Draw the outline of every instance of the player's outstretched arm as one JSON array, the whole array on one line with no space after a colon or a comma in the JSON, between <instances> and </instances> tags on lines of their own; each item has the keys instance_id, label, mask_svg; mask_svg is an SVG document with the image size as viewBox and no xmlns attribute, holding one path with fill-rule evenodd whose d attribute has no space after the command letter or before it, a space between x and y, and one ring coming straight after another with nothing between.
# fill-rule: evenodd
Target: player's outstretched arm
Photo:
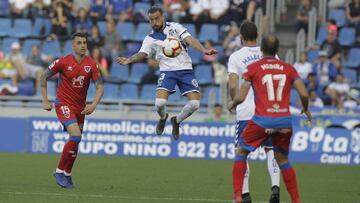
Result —
<instances>
[{"instance_id":1,"label":"player's outstretched arm","mask_svg":"<svg viewBox=\"0 0 360 203\"><path fill-rule=\"evenodd\" d=\"M312 118L311 112L308 110L309 98L308 93L304 84L302 80L300 79L296 80L295 80L293 84L294 88L296 89L298 94L299 94L302 105L302 113L304 113L307 117L309 122L311 122Z\"/></svg>"},{"instance_id":2,"label":"player's outstretched arm","mask_svg":"<svg viewBox=\"0 0 360 203\"><path fill-rule=\"evenodd\" d=\"M204 47L198 40L190 36L189 36L184 39L187 44L199 51L207 55L211 55L219 53L216 51L218 50L213 49L209 49L209 50Z\"/></svg>"},{"instance_id":3,"label":"player's outstretched arm","mask_svg":"<svg viewBox=\"0 0 360 203\"><path fill-rule=\"evenodd\" d=\"M85 106L84 110L80 113L83 114L88 115L92 113L93 113L96 108L97 104L99 104L103 95L104 91L104 88L103 81L101 80L96 83L96 92L92 103Z\"/></svg>"},{"instance_id":4,"label":"player's outstretched arm","mask_svg":"<svg viewBox=\"0 0 360 203\"><path fill-rule=\"evenodd\" d=\"M240 104L245 100L248 93L251 85L250 82L245 81L240 88L240 89L238 93L233 100L229 102L228 107L229 111L232 112L235 107Z\"/></svg>"},{"instance_id":5,"label":"player's outstretched arm","mask_svg":"<svg viewBox=\"0 0 360 203\"><path fill-rule=\"evenodd\" d=\"M128 64L140 62L147 58L148 55L146 53L142 52L139 52L137 53L132 56L128 58L124 57L118 57L116 60L117 63L124 65L128 65Z\"/></svg>"},{"instance_id":6,"label":"player's outstretched arm","mask_svg":"<svg viewBox=\"0 0 360 203\"><path fill-rule=\"evenodd\" d=\"M43 109L51 112L52 106L48 99L47 90L47 82L48 78L49 78L54 75L53 74L49 69L46 69L42 74L40 80L41 87L42 99Z\"/></svg>"}]
</instances>

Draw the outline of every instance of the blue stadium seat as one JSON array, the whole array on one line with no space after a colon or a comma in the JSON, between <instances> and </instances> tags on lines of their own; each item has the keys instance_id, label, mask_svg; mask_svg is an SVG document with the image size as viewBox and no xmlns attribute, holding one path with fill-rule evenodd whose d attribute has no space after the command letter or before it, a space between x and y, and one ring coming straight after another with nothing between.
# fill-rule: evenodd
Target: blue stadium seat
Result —
<instances>
[{"instance_id":1,"label":"blue stadium seat","mask_svg":"<svg viewBox=\"0 0 360 203\"><path fill-rule=\"evenodd\" d=\"M30 35L37 37L41 37L49 35L51 33L52 25L51 20L47 18L36 18L34 22L32 34Z\"/></svg>"},{"instance_id":2,"label":"blue stadium seat","mask_svg":"<svg viewBox=\"0 0 360 203\"><path fill-rule=\"evenodd\" d=\"M148 10L149 10L150 6L150 4L148 3L142 2L138 2L134 4L134 13L141 13L146 15Z\"/></svg>"},{"instance_id":3,"label":"blue stadium seat","mask_svg":"<svg viewBox=\"0 0 360 203\"><path fill-rule=\"evenodd\" d=\"M216 86L210 86L206 88L202 95L201 100L201 104L203 104L208 105L210 101L210 103L220 103L221 99L220 88Z\"/></svg>"},{"instance_id":4,"label":"blue stadium seat","mask_svg":"<svg viewBox=\"0 0 360 203\"><path fill-rule=\"evenodd\" d=\"M119 91L119 85L115 84L105 83L104 88L104 94L103 98L106 99L111 99L113 100L118 99Z\"/></svg>"},{"instance_id":5,"label":"blue stadium seat","mask_svg":"<svg viewBox=\"0 0 360 203\"><path fill-rule=\"evenodd\" d=\"M72 41L71 40L67 40L64 45L63 51L63 55L67 55L73 53L72 45Z\"/></svg>"},{"instance_id":6,"label":"blue stadium seat","mask_svg":"<svg viewBox=\"0 0 360 203\"><path fill-rule=\"evenodd\" d=\"M316 61L319 55L319 50L315 49L310 49L307 53L307 57L309 62L311 63L315 62L315 59Z\"/></svg>"},{"instance_id":7,"label":"blue stadium seat","mask_svg":"<svg viewBox=\"0 0 360 203\"><path fill-rule=\"evenodd\" d=\"M321 45L325 40L328 34L327 28L325 27L321 27L318 32L317 34L316 43L316 44Z\"/></svg>"},{"instance_id":8,"label":"blue stadium seat","mask_svg":"<svg viewBox=\"0 0 360 203\"><path fill-rule=\"evenodd\" d=\"M130 42L126 43L126 49L124 51L124 56L129 57L136 53L140 50L142 44L139 42Z\"/></svg>"},{"instance_id":9,"label":"blue stadium seat","mask_svg":"<svg viewBox=\"0 0 360 203\"><path fill-rule=\"evenodd\" d=\"M92 81L89 85L89 87L87 93L87 101L92 101L96 93L96 88L94 83Z\"/></svg>"},{"instance_id":10,"label":"blue stadium seat","mask_svg":"<svg viewBox=\"0 0 360 203\"><path fill-rule=\"evenodd\" d=\"M135 34L134 40L139 41L144 41L142 40L146 37L149 33L150 35L151 27L149 23L139 23L139 25L137 27Z\"/></svg>"},{"instance_id":11,"label":"blue stadium seat","mask_svg":"<svg viewBox=\"0 0 360 203\"><path fill-rule=\"evenodd\" d=\"M129 78L129 67L127 65L123 65L113 62L115 63L112 63L110 71L110 75L109 79L110 81L121 82L127 81Z\"/></svg>"},{"instance_id":12,"label":"blue stadium seat","mask_svg":"<svg viewBox=\"0 0 360 203\"><path fill-rule=\"evenodd\" d=\"M37 39L27 39L23 41L22 52L25 55L27 55L31 53L32 46L35 45L39 46L40 49L41 41Z\"/></svg>"},{"instance_id":13,"label":"blue stadium seat","mask_svg":"<svg viewBox=\"0 0 360 203\"><path fill-rule=\"evenodd\" d=\"M169 96L168 101L171 102L177 102L181 101L182 97L181 93L180 92L180 91L176 85L176 92L175 92Z\"/></svg>"},{"instance_id":14,"label":"blue stadium seat","mask_svg":"<svg viewBox=\"0 0 360 203\"><path fill-rule=\"evenodd\" d=\"M97 24L98 27L100 32L101 36L105 36L106 32L107 32L107 28L106 21L98 21Z\"/></svg>"},{"instance_id":15,"label":"blue stadium seat","mask_svg":"<svg viewBox=\"0 0 360 203\"><path fill-rule=\"evenodd\" d=\"M195 48L189 47L188 52L189 56L190 56L193 63L194 64L199 64L201 62L203 55L202 53L197 50L193 49Z\"/></svg>"},{"instance_id":16,"label":"blue stadium seat","mask_svg":"<svg viewBox=\"0 0 360 203\"><path fill-rule=\"evenodd\" d=\"M10 8L10 4L8 0L4 1L6 0L2 0L1 2L0 0L0 16L8 16L9 14ZM2 26L1 28L3 29Z\"/></svg>"},{"instance_id":17,"label":"blue stadium seat","mask_svg":"<svg viewBox=\"0 0 360 203\"><path fill-rule=\"evenodd\" d=\"M340 45L345 46L351 46L355 41L355 36L356 32L355 28L349 27L345 27L341 29L339 35L339 41Z\"/></svg>"},{"instance_id":18,"label":"blue stadium seat","mask_svg":"<svg viewBox=\"0 0 360 203\"><path fill-rule=\"evenodd\" d=\"M48 89L48 95L50 99L55 99L57 94L57 86L56 88L57 82L55 81L48 81L47 85ZM41 94L41 92L39 91L37 92L40 92L40 96Z\"/></svg>"},{"instance_id":19,"label":"blue stadium seat","mask_svg":"<svg viewBox=\"0 0 360 203\"><path fill-rule=\"evenodd\" d=\"M138 98L138 89L137 85L133 84L129 84L128 83L121 85L121 90L119 95L119 99L130 99L137 100Z\"/></svg>"},{"instance_id":20,"label":"blue stadium seat","mask_svg":"<svg viewBox=\"0 0 360 203\"><path fill-rule=\"evenodd\" d=\"M347 25L347 23L345 11L344 9L332 9L329 11L328 18L329 19L333 19L335 20L338 27L342 27Z\"/></svg>"},{"instance_id":21,"label":"blue stadium seat","mask_svg":"<svg viewBox=\"0 0 360 203\"><path fill-rule=\"evenodd\" d=\"M360 66L360 48L354 48L350 49L347 63L346 64L347 67L356 67Z\"/></svg>"},{"instance_id":22,"label":"blue stadium seat","mask_svg":"<svg viewBox=\"0 0 360 203\"><path fill-rule=\"evenodd\" d=\"M11 51L11 44L15 42L21 43L20 42L18 38L4 38L3 40L2 47L2 51L6 54L10 53Z\"/></svg>"},{"instance_id":23,"label":"blue stadium seat","mask_svg":"<svg viewBox=\"0 0 360 203\"><path fill-rule=\"evenodd\" d=\"M148 65L147 64L143 64L139 63L137 64L133 64L131 69L131 73L130 76L129 81L135 83L139 83L141 82L141 78L149 71Z\"/></svg>"},{"instance_id":24,"label":"blue stadium seat","mask_svg":"<svg viewBox=\"0 0 360 203\"><path fill-rule=\"evenodd\" d=\"M193 24L183 24L184 28L185 26L187 30L195 39L197 35L196 36L196 32L195 25Z\"/></svg>"},{"instance_id":25,"label":"blue stadium seat","mask_svg":"<svg viewBox=\"0 0 360 203\"><path fill-rule=\"evenodd\" d=\"M10 84L11 86L12 82L10 79L0 79L0 85L5 84Z\"/></svg>"},{"instance_id":26,"label":"blue stadium seat","mask_svg":"<svg viewBox=\"0 0 360 203\"><path fill-rule=\"evenodd\" d=\"M201 42L203 42L210 39L211 40L215 43L217 43L219 39L219 35L218 26L213 24L203 24L202 26L199 34L198 37Z\"/></svg>"},{"instance_id":27,"label":"blue stadium seat","mask_svg":"<svg viewBox=\"0 0 360 203\"><path fill-rule=\"evenodd\" d=\"M11 36L21 38L23 38L31 36L32 30L32 24L31 20L27 19L16 19L14 23L14 25L13 29L11 33Z\"/></svg>"},{"instance_id":28,"label":"blue stadium seat","mask_svg":"<svg viewBox=\"0 0 360 203\"><path fill-rule=\"evenodd\" d=\"M0 18L0 37L5 37L10 35L11 29L11 20L8 18Z\"/></svg>"},{"instance_id":29,"label":"blue stadium seat","mask_svg":"<svg viewBox=\"0 0 360 203\"><path fill-rule=\"evenodd\" d=\"M201 85L205 85L212 84L213 82L212 71L212 67L208 65L197 65L195 69L195 75L197 79L199 84Z\"/></svg>"},{"instance_id":30,"label":"blue stadium seat","mask_svg":"<svg viewBox=\"0 0 360 203\"><path fill-rule=\"evenodd\" d=\"M297 105L300 100L299 96L296 90L295 89L291 89L290 101L290 105L294 106L298 106Z\"/></svg>"},{"instance_id":31,"label":"blue stadium seat","mask_svg":"<svg viewBox=\"0 0 360 203\"><path fill-rule=\"evenodd\" d=\"M122 40L132 40L134 37L134 32L135 28L133 23L129 22L119 22L116 27L117 32L119 33Z\"/></svg>"},{"instance_id":32,"label":"blue stadium seat","mask_svg":"<svg viewBox=\"0 0 360 203\"><path fill-rule=\"evenodd\" d=\"M52 56L56 58L59 57L61 57L61 49L59 41L55 40L51 40L53 41L44 41L42 48L42 52Z\"/></svg>"},{"instance_id":33,"label":"blue stadium seat","mask_svg":"<svg viewBox=\"0 0 360 203\"><path fill-rule=\"evenodd\" d=\"M356 84L357 82L357 71L353 69L344 68L342 72L344 74L345 78L346 78L350 79L352 84Z\"/></svg>"},{"instance_id":34,"label":"blue stadium seat","mask_svg":"<svg viewBox=\"0 0 360 203\"><path fill-rule=\"evenodd\" d=\"M158 87L154 84L144 84L141 90L140 97L141 100L150 101L155 101L156 93L156 87Z\"/></svg>"}]
</instances>

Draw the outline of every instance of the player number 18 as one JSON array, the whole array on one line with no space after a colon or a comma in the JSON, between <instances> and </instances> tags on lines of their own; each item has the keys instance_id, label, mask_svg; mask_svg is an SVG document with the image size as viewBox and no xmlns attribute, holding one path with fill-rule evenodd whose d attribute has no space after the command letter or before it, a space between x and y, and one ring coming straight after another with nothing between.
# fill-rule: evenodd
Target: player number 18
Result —
<instances>
[{"instance_id":1,"label":"player number 18","mask_svg":"<svg viewBox=\"0 0 360 203\"><path fill-rule=\"evenodd\" d=\"M285 85L286 79L286 75L284 74L275 74L277 75L270 74L266 74L262 79L262 84L266 84L268 97L268 100L271 101L280 101L282 100L282 95L283 89ZM279 81L278 86L276 92L276 97L275 99L274 85L273 80L277 80Z\"/></svg>"}]
</instances>

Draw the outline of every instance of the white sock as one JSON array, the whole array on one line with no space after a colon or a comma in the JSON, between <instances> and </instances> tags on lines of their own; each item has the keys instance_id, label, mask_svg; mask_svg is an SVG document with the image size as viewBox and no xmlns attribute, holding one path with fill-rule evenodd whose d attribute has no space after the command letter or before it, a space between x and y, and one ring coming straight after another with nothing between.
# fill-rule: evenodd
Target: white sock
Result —
<instances>
[{"instance_id":1,"label":"white sock","mask_svg":"<svg viewBox=\"0 0 360 203\"><path fill-rule=\"evenodd\" d=\"M64 173L64 170L62 170L58 168L56 168L55 172L58 173Z\"/></svg>"},{"instance_id":2,"label":"white sock","mask_svg":"<svg viewBox=\"0 0 360 203\"><path fill-rule=\"evenodd\" d=\"M176 122L179 123L186 119L187 118L191 115L200 107L200 100L189 100L186 105L185 105L181 111L176 117Z\"/></svg>"},{"instance_id":3,"label":"white sock","mask_svg":"<svg viewBox=\"0 0 360 203\"><path fill-rule=\"evenodd\" d=\"M71 176L71 173L68 173L64 171L64 175L67 176Z\"/></svg>"},{"instance_id":4,"label":"white sock","mask_svg":"<svg viewBox=\"0 0 360 203\"><path fill-rule=\"evenodd\" d=\"M267 152L267 159L268 171L271 178L271 185L274 186L280 186L280 170L278 165L274 157L274 152L275 151L271 150Z\"/></svg>"},{"instance_id":5,"label":"white sock","mask_svg":"<svg viewBox=\"0 0 360 203\"><path fill-rule=\"evenodd\" d=\"M155 100L155 104L157 111L157 112L161 119L164 119L166 115L166 106L167 100L165 99L160 98L156 98Z\"/></svg>"},{"instance_id":6,"label":"white sock","mask_svg":"<svg viewBox=\"0 0 360 203\"><path fill-rule=\"evenodd\" d=\"M247 168L246 172L244 176L243 185L242 194L249 193L249 180L250 172L249 163L247 160Z\"/></svg>"}]
</instances>

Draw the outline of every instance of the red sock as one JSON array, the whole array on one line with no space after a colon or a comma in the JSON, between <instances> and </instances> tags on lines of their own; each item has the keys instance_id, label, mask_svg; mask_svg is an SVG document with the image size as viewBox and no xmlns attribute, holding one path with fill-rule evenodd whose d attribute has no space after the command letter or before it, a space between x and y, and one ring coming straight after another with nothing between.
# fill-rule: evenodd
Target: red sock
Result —
<instances>
[{"instance_id":1,"label":"red sock","mask_svg":"<svg viewBox=\"0 0 360 203\"><path fill-rule=\"evenodd\" d=\"M287 189L291 197L292 201L292 203L300 203L300 199L298 189L296 177L296 173L294 169L292 167L289 162L280 166L279 166L281 170L284 181Z\"/></svg>"},{"instance_id":2,"label":"red sock","mask_svg":"<svg viewBox=\"0 0 360 203\"><path fill-rule=\"evenodd\" d=\"M246 157L244 156L238 156L238 154L235 158L235 160L233 166L233 173L232 171L233 179L233 188L234 194L242 194L242 190L244 177L247 169L246 161Z\"/></svg>"},{"instance_id":3,"label":"red sock","mask_svg":"<svg viewBox=\"0 0 360 203\"><path fill-rule=\"evenodd\" d=\"M59 162L58 167L61 170L65 170L66 173L71 173L71 170L74 162L76 158L78 147L79 141L80 143L81 137L79 136L71 136L68 141L64 146L61 158Z\"/></svg>"}]
</instances>

